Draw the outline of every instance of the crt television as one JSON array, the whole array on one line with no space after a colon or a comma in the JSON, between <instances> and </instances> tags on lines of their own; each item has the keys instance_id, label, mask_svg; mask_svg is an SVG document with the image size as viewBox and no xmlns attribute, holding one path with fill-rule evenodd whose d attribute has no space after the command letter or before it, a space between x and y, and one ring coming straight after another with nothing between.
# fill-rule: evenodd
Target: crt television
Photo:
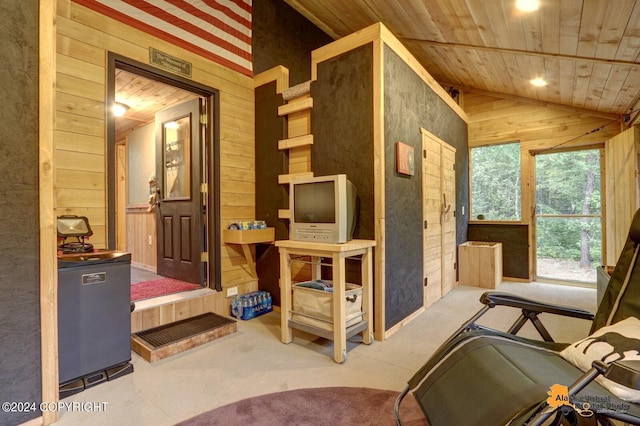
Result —
<instances>
[{"instance_id":1,"label":"crt television","mask_svg":"<svg viewBox=\"0 0 640 426\"><path fill-rule=\"evenodd\" d=\"M344 243L352 239L358 218L358 203L356 187L347 179L345 174L307 178L295 178L291 180L290 187L291 239L299 241L310 241L324 243Z\"/></svg>"}]
</instances>

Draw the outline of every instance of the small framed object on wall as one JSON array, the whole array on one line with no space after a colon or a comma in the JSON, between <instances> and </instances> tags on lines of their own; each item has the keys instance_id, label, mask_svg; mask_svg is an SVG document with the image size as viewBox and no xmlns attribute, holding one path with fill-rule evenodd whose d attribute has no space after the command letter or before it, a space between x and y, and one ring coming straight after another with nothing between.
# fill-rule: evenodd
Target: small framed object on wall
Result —
<instances>
[{"instance_id":1,"label":"small framed object on wall","mask_svg":"<svg viewBox=\"0 0 640 426\"><path fill-rule=\"evenodd\" d=\"M413 147L398 141L396 144L396 169L398 173L411 176L415 175L414 149Z\"/></svg>"}]
</instances>

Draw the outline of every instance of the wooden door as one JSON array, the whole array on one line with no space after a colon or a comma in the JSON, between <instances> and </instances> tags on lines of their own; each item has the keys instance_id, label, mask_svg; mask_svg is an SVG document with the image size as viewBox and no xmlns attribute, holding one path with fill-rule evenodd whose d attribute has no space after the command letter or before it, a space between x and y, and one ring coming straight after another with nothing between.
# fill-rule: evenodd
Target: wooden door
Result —
<instances>
[{"instance_id":1,"label":"wooden door","mask_svg":"<svg viewBox=\"0 0 640 426\"><path fill-rule=\"evenodd\" d=\"M456 240L456 222L455 213L456 209L455 178L455 148L443 142L441 145L441 193L442 200L441 215L442 233L441 237L442 257L442 297L450 291L456 286L456 251L457 247Z\"/></svg>"},{"instance_id":2,"label":"wooden door","mask_svg":"<svg viewBox=\"0 0 640 426\"><path fill-rule=\"evenodd\" d=\"M442 232L441 219L441 206L442 202L441 187L441 147L438 141L429 137L423 137L423 217L424 221L423 226L424 230L423 235L423 259L425 283L424 296L424 306L428 307L442 297L442 253L441 236Z\"/></svg>"},{"instance_id":3,"label":"wooden door","mask_svg":"<svg viewBox=\"0 0 640 426\"><path fill-rule=\"evenodd\" d=\"M157 251L157 274L197 284L203 284L204 273L201 258L204 246L203 201L200 189L202 178L202 131L200 123L201 100L198 98L156 113L155 119L156 135L156 180L157 190L156 227L158 244Z\"/></svg>"},{"instance_id":4,"label":"wooden door","mask_svg":"<svg viewBox=\"0 0 640 426\"><path fill-rule=\"evenodd\" d=\"M455 270L456 256L455 182L455 149L422 128L423 166L423 216L424 222L423 241L425 287L424 294L424 307L429 306L453 289L457 283Z\"/></svg>"}]
</instances>

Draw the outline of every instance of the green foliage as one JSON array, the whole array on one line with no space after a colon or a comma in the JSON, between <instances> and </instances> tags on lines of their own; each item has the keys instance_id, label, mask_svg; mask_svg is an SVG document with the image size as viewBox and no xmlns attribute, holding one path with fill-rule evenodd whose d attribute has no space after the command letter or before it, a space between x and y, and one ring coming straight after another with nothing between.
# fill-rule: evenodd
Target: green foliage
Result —
<instances>
[{"instance_id":1,"label":"green foliage","mask_svg":"<svg viewBox=\"0 0 640 426\"><path fill-rule=\"evenodd\" d=\"M471 199L472 217L477 218L480 214L487 220L521 220L521 190L520 167L520 143L512 143L475 148L471 148Z\"/></svg>"},{"instance_id":2,"label":"green foliage","mask_svg":"<svg viewBox=\"0 0 640 426\"><path fill-rule=\"evenodd\" d=\"M585 229L589 239L589 257L591 264L595 267L601 264L602 255L601 246L601 224L599 218L546 218L542 217L537 219L536 240L538 257L568 260L579 261L581 257L581 231Z\"/></svg>"},{"instance_id":3,"label":"green foliage","mask_svg":"<svg viewBox=\"0 0 640 426\"><path fill-rule=\"evenodd\" d=\"M600 155L598 150L585 150L560 153L537 155L535 159L536 169L536 215L601 215ZM487 220L520 220L522 215L521 209L520 148L519 142L471 148L471 212L473 219L481 215ZM584 250L586 258L595 265L601 263L601 218L570 218L538 217L536 231L538 256L577 261L581 260L581 251Z\"/></svg>"},{"instance_id":4,"label":"green foliage","mask_svg":"<svg viewBox=\"0 0 640 426\"><path fill-rule=\"evenodd\" d=\"M599 154L598 150L588 150L542 155L536 156L536 213L544 215L599 215L601 211L601 202ZM602 239L600 218L555 218L539 217L536 223L537 248L538 256L578 261L581 259L581 239L584 234L587 242L588 258L595 266L601 262L601 243Z\"/></svg>"}]
</instances>

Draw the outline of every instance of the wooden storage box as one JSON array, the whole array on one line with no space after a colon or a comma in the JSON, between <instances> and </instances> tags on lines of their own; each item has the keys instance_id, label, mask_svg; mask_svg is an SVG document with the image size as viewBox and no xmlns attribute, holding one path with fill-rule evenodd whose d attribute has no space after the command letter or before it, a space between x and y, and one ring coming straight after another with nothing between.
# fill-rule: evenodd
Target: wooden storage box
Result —
<instances>
[{"instance_id":1,"label":"wooden storage box","mask_svg":"<svg viewBox=\"0 0 640 426\"><path fill-rule=\"evenodd\" d=\"M298 322L306 324L329 331L333 331L333 306L334 296L333 292L318 290L301 286L302 282L293 286L293 302L292 319ZM362 319L362 287L358 285L350 283L346 283L346 292L345 309L346 327L359 323Z\"/></svg>"},{"instance_id":2,"label":"wooden storage box","mask_svg":"<svg viewBox=\"0 0 640 426\"><path fill-rule=\"evenodd\" d=\"M502 243L494 242L469 241L458 246L459 270L459 284L494 289L498 287L502 280Z\"/></svg>"}]
</instances>

